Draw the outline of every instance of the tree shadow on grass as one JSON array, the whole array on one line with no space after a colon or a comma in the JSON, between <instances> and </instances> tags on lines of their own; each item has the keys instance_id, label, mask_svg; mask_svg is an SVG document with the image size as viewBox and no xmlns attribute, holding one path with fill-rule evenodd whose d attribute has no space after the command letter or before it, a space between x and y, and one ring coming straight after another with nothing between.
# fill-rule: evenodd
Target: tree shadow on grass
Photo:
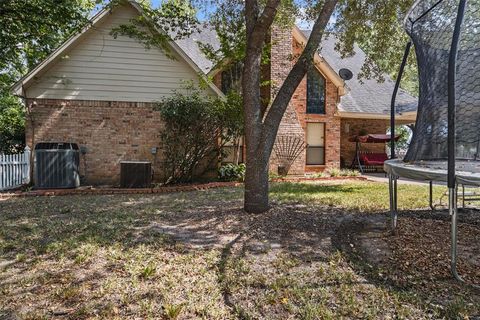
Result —
<instances>
[{"instance_id":1,"label":"tree shadow on grass","mask_svg":"<svg viewBox=\"0 0 480 320\"><path fill-rule=\"evenodd\" d=\"M1 206L2 212L8 212L0 218L2 241L0 255L1 259L15 261L13 265L8 267L0 281L0 286L5 288L19 285L21 274L28 275L28 281L35 284L9 294L10 301L21 299L25 294L34 293L40 297L49 285L58 287L59 293L54 293L62 308L70 308L70 304L85 305L87 298L64 286L83 288L111 279L112 273L127 279L131 277L140 279L148 266L149 254L160 251L169 252L180 257L197 256L203 252L219 252L231 243L232 250L241 245L249 254L263 263L271 259L284 263L282 259L299 261L298 265L328 260L331 227L337 223L330 218L344 215L341 211L332 212L332 208L307 207L299 204L276 206L267 213L260 215L250 215L242 212L240 195L223 197L222 191L213 194L198 192L172 195L152 196L135 195L131 196L84 196L26 199L2 202ZM94 254L96 260L91 261L81 256L92 247L97 251L106 248L122 253L118 261L100 261L99 256ZM234 291L230 303L226 294L224 303L231 308L237 301ZM219 254L220 260L230 261L228 249ZM133 271L128 269L129 259L141 264ZM92 276L81 274L84 267ZM225 271L219 264L219 277ZM235 240L241 234L248 238ZM61 298L71 295L76 297Z\"/></svg>"},{"instance_id":2,"label":"tree shadow on grass","mask_svg":"<svg viewBox=\"0 0 480 320\"><path fill-rule=\"evenodd\" d=\"M35 260L52 259L58 263L63 262L62 269L49 273L45 269L35 275L38 291L50 281L81 286L107 278L113 272L125 278L145 279L147 285L154 284L147 279L149 255L157 251L172 252L165 259L174 255L185 257L189 255L200 256L194 263L203 262L203 252L213 252L214 262L210 268L217 276L217 287L221 292L224 304L235 313L231 317L285 318L291 316L301 317L315 305L317 315L330 312L329 298L350 301L365 291L374 298L368 283L388 291L396 286L372 274L363 279L357 275L367 272L356 261L350 244L357 244L362 229L351 226L354 221L377 228L369 237L383 240L383 230L387 224L386 215L375 215L371 221L368 215L359 216L353 211L330 207L299 204L277 204L267 213L256 215L246 214L242 211L241 194L238 190L221 190L167 195L83 196L13 200L0 203L1 260L13 260L18 273L28 272ZM120 257L120 266L136 258L129 253L140 254L141 267L132 271L124 266L118 270L116 262L103 261L97 264L91 275L79 274L73 279L61 280L83 265L76 262L90 245L101 248L109 247L128 254ZM353 192L349 186L328 186L332 192ZM179 272L185 277L197 267L193 265ZM342 312L353 312L357 307L340 302L341 308L352 308ZM308 192L319 192L319 185L308 186ZM363 306L373 308L374 303L365 298ZM5 284L10 273L6 273L0 282ZM395 308L385 301L384 308ZM360 312L381 312L377 309ZM397 311L384 310L391 315ZM91 272L92 268L87 262L86 267ZM67 287L64 295L71 294ZM63 257L67 257L68 263L64 263ZM336 254L339 249L344 254Z\"/></svg>"}]
</instances>

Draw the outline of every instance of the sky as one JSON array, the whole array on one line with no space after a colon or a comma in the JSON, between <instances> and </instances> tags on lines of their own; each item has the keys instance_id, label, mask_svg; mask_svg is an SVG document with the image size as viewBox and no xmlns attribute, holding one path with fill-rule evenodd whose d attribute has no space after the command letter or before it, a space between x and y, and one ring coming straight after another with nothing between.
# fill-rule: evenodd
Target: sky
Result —
<instances>
[{"instance_id":1,"label":"sky","mask_svg":"<svg viewBox=\"0 0 480 320\"><path fill-rule=\"evenodd\" d=\"M313 22L300 19L297 19L296 22L297 25L300 29L305 30L311 29ZM158 7L162 1L163 0L149 0L151 3L153 7ZM334 23L335 18L333 15L330 23ZM200 20L204 20L200 15L199 17ZM201 13L199 14L202 15Z\"/></svg>"}]
</instances>

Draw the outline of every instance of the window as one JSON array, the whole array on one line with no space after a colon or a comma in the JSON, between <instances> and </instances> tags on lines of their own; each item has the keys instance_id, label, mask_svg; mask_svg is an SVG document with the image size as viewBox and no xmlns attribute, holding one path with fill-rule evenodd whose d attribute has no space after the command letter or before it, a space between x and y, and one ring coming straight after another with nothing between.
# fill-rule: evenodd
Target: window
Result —
<instances>
[{"instance_id":1,"label":"window","mask_svg":"<svg viewBox=\"0 0 480 320\"><path fill-rule=\"evenodd\" d=\"M222 163L242 163L244 162L243 157L243 137L242 137L232 141L226 142L224 146L222 148L222 152L223 156L222 159Z\"/></svg>"},{"instance_id":2,"label":"window","mask_svg":"<svg viewBox=\"0 0 480 320\"><path fill-rule=\"evenodd\" d=\"M241 88L241 81L243 65L240 61L232 65L221 73L221 90L224 94L228 94L231 90L235 91L240 92Z\"/></svg>"},{"instance_id":3,"label":"window","mask_svg":"<svg viewBox=\"0 0 480 320\"><path fill-rule=\"evenodd\" d=\"M307 113L314 114L325 114L325 78L320 74L316 68L313 68L307 72Z\"/></svg>"},{"instance_id":4,"label":"window","mask_svg":"<svg viewBox=\"0 0 480 320\"><path fill-rule=\"evenodd\" d=\"M325 123L307 123L307 142L306 165L325 165Z\"/></svg>"}]
</instances>

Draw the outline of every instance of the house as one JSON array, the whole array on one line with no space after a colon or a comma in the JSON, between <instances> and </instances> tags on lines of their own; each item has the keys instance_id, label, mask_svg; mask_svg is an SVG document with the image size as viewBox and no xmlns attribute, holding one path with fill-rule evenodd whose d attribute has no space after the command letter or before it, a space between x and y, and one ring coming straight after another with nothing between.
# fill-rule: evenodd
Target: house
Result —
<instances>
[{"instance_id":1,"label":"house","mask_svg":"<svg viewBox=\"0 0 480 320\"><path fill-rule=\"evenodd\" d=\"M154 110L154 103L180 89L186 81L199 82L201 77L211 76L215 81L208 83L208 94L221 96L232 84L232 70L218 70L199 50L197 41L218 45L218 41L214 33L206 30L189 38L169 43L173 60L156 48L147 49L135 40L125 36L114 38L109 34L112 27L127 23L132 18L141 14L141 8L133 1L126 2L113 10L102 10L93 19L93 23L69 39L34 69L14 85L13 92L24 99L29 111L26 132L26 142L32 149L38 142L64 141L78 143L85 152L81 157L81 173L89 184L117 184L120 176L120 160L151 160L157 180L162 176L162 157L160 135L163 125L158 112ZM363 84L355 77L345 82L338 74L339 68L348 68L356 75L366 57L358 46L354 57L342 59L334 49L335 38L326 38L315 60L316 68L308 73L295 92L280 126L279 135L302 137L308 146L297 159L291 169L293 174L321 171L329 167L339 167L352 161L354 144L347 139L359 133L385 133L389 123L389 106L394 84L390 79L383 83L378 83L374 80L365 80ZM291 55L300 52L309 34L295 27L291 30L274 29L271 35L272 46L269 65L265 73L272 85L264 90L265 95L273 95L288 73L292 64ZM399 113L397 117L399 123L415 122L416 99L401 90L398 99ZM271 161L271 170L276 171L278 164L274 156Z\"/></svg>"}]
</instances>

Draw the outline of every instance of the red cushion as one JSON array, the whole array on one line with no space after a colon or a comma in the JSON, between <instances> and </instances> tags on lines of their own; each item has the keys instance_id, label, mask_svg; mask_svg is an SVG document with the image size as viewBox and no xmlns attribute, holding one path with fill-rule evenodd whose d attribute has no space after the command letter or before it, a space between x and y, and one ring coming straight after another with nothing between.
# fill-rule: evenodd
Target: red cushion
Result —
<instances>
[{"instance_id":1,"label":"red cushion","mask_svg":"<svg viewBox=\"0 0 480 320\"><path fill-rule=\"evenodd\" d=\"M373 165L371 166L378 165L383 165L386 160L388 160L388 156L384 153L369 153L367 154L361 154L360 157L361 162L365 165Z\"/></svg>"}]
</instances>

